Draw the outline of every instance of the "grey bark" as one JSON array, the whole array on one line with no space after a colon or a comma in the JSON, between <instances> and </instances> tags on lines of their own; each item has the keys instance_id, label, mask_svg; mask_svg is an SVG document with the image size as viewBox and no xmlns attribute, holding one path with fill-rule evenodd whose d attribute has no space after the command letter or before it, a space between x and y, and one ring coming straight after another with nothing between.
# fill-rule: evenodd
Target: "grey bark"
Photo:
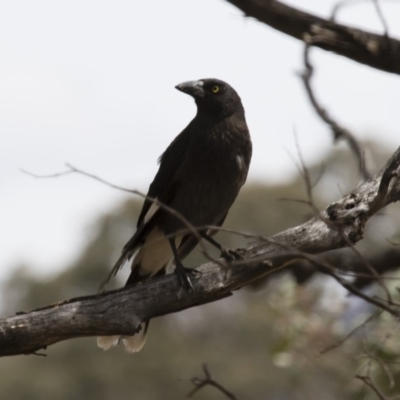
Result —
<instances>
[{"instance_id":1,"label":"grey bark","mask_svg":"<svg viewBox=\"0 0 400 400\"><path fill-rule=\"evenodd\" d=\"M222 260L205 263L197 268L199 272L193 280L194 291L187 292L181 289L174 274L152 279L146 283L140 284L101 294L73 299L29 312L0 320L0 356L27 354L35 352L57 342L77 337L107 335L132 335L138 328L141 321L221 299L251 282L275 271L289 262L303 257L314 262L310 255L350 246L362 239L364 228L369 218L388 204L400 200L400 180L398 175L400 163L400 147L385 166L375 177L360 185L351 193L331 205L304 224L288 229L269 238L263 238L257 243L245 249L238 250L243 257L243 261L228 263ZM321 264L321 270L332 275L326 265Z\"/></svg>"},{"instance_id":2,"label":"grey bark","mask_svg":"<svg viewBox=\"0 0 400 400\"><path fill-rule=\"evenodd\" d=\"M400 74L400 41L385 35L380 35L330 21L292 7L275 0L226 0L242 10L246 16L252 17L280 31L300 40L305 40L317 47L330 51L371 67L391 73Z\"/></svg>"}]
</instances>

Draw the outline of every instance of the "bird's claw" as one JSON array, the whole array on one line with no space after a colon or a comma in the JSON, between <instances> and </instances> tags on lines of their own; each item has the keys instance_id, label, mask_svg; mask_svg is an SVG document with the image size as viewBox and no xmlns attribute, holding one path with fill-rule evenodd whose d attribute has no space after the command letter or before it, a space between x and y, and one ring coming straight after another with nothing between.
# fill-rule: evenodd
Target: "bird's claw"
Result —
<instances>
[{"instance_id":1,"label":"bird's claw","mask_svg":"<svg viewBox=\"0 0 400 400\"><path fill-rule=\"evenodd\" d=\"M196 275L201 274L200 272L194 269L187 268L182 265L183 264L178 264L176 267L175 273L177 274L178 280L182 288L187 291L193 291L194 289L193 285L189 276L190 275Z\"/></svg>"},{"instance_id":2,"label":"bird's claw","mask_svg":"<svg viewBox=\"0 0 400 400\"><path fill-rule=\"evenodd\" d=\"M221 257L228 261L243 260L243 256L238 252L236 250L223 248L221 250Z\"/></svg>"}]
</instances>

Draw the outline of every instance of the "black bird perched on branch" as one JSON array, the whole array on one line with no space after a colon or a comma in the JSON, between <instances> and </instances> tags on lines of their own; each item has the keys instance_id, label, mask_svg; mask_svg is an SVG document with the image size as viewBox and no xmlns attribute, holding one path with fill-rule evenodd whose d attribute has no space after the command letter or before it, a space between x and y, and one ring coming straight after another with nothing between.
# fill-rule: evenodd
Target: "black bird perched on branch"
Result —
<instances>
[{"instance_id":1,"label":"black bird perched on branch","mask_svg":"<svg viewBox=\"0 0 400 400\"><path fill-rule=\"evenodd\" d=\"M215 79L203 79L179 84L176 88L194 98L197 106L197 115L173 141L159 159L160 167L150 187L137 223L137 231L125 246L119 259L110 274L115 275L121 266L133 256L131 276L127 280L127 285L142 281L157 274L161 274L174 267L182 286L186 289L192 288L188 272L181 262L203 238L221 250L221 256L231 256L235 252L227 251L211 237L217 231L203 227L210 226L221 226L227 214L247 176L252 152L252 145L241 100L235 90L225 82ZM138 352L144 345L148 321L144 321L139 332L131 337L107 336L98 338L98 345L105 350L118 343L122 339L128 352Z\"/></svg>"}]
</instances>

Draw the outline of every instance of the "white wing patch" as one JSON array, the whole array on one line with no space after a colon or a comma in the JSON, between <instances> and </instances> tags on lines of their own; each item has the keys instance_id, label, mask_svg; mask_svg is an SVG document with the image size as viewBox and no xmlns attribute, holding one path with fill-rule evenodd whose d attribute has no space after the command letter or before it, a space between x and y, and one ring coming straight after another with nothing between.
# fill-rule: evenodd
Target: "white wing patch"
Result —
<instances>
[{"instance_id":1,"label":"white wing patch","mask_svg":"<svg viewBox=\"0 0 400 400\"><path fill-rule=\"evenodd\" d=\"M236 157L236 161L240 170L242 171L244 168L244 161L242 156L241 155L237 155Z\"/></svg>"},{"instance_id":2,"label":"white wing patch","mask_svg":"<svg viewBox=\"0 0 400 400\"><path fill-rule=\"evenodd\" d=\"M147 223L154 215L158 210L160 207L159 203L157 202L157 198L156 198L151 205L149 209L144 217L144 223Z\"/></svg>"}]
</instances>

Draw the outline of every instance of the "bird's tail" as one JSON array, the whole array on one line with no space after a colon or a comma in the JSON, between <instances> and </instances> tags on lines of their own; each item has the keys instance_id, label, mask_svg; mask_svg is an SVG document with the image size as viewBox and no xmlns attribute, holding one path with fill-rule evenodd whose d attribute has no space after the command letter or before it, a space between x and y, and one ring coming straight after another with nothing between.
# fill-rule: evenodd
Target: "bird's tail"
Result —
<instances>
[{"instance_id":1,"label":"bird's tail","mask_svg":"<svg viewBox=\"0 0 400 400\"><path fill-rule=\"evenodd\" d=\"M97 336L97 346L105 351L121 343L122 342L127 352L132 353L139 352L144 346L146 339L146 335L149 324L149 319L141 323L139 332L131 336L123 336L119 335L107 336ZM148 276L140 274L141 270L141 259L140 254L136 254L132 262L132 271L126 283L127 286L146 280ZM124 251L113 268L108 278L105 282L106 284L113 275L115 275L128 258L129 257Z\"/></svg>"},{"instance_id":2,"label":"bird's tail","mask_svg":"<svg viewBox=\"0 0 400 400\"><path fill-rule=\"evenodd\" d=\"M132 265L132 271L125 285L130 285L145 281L151 277L165 274L167 268L173 261L173 255L169 241L160 229L156 228L148 233L144 241L139 249L131 248L127 245L123 250L122 254L113 268L106 282L117 273L126 260L133 256ZM149 322L150 321L146 320L141 323L141 330L132 336L122 336L118 335L110 336L100 336L97 340L97 345L104 350L107 350L121 342L123 343L127 352L132 353L140 351L145 343ZM175 240L178 247L181 243L182 237L177 237Z\"/></svg>"},{"instance_id":3,"label":"bird's tail","mask_svg":"<svg viewBox=\"0 0 400 400\"><path fill-rule=\"evenodd\" d=\"M116 275L119 270L128 259L130 255L126 253L128 252L123 251L123 252L110 272L105 279L101 283L99 289L101 293L108 282L109 282L112 277Z\"/></svg>"},{"instance_id":4,"label":"bird's tail","mask_svg":"<svg viewBox=\"0 0 400 400\"><path fill-rule=\"evenodd\" d=\"M105 351L115 346L121 342L123 343L127 352L132 353L139 352L143 347L145 343L146 339L146 335L149 324L149 320L143 322L140 326L141 330L134 335L130 336L121 336L117 335L113 336L98 336L97 341L97 345Z\"/></svg>"}]
</instances>

